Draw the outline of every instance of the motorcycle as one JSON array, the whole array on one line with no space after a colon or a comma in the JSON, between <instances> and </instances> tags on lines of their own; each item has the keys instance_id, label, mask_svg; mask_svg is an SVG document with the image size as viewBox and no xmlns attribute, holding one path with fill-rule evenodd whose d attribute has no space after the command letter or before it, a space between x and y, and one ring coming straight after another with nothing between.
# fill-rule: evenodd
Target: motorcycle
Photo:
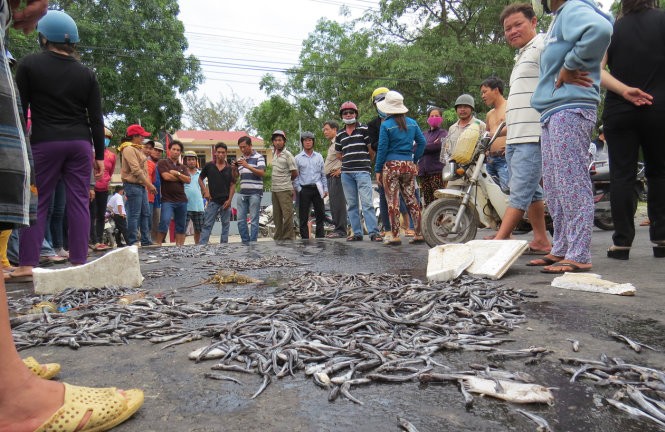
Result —
<instances>
[{"instance_id":1,"label":"motorcycle","mask_svg":"<svg viewBox=\"0 0 665 432\"><path fill-rule=\"evenodd\" d=\"M105 213L104 224L104 230L102 236L102 243L106 244L111 248L115 248L116 244L116 238L117 230L111 213L108 209Z\"/></svg>"},{"instance_id":2,"label":"motorcycle","mask_svg":"<svg viewBox=\"0 0 665 432\"><path fill-rule=\"evenodd\" d=\"M481 137L479 128L474 125L469 126L460 136L447 164L442 171L443 180L448 182L447 188L435 191L434 195L437 199L425 208L422 215L422 231L427 244L431 247L446 243L465 243L475 238L479 225L497 230L502 217L509 205L508 195L502 191L498 183L487 173L484 162L485 154L505 126L503 121L492 137L486 131ZM546 226L553 233L551 218L546 213ZM527 225L526 221L521 225Z\"/></svg>"}]
</instances>

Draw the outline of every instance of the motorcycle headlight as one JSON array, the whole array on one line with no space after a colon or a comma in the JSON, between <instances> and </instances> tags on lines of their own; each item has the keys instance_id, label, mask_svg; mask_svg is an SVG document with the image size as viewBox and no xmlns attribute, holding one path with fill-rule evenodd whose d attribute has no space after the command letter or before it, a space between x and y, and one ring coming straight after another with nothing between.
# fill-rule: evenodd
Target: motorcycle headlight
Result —
<instances>
[{"instance_id":1,"label":"motorcycle headlight","mask_svg":"<svg viewBox=\"0 0 665 432\"><path fill-rule=\"evenodd\" d=\"M445 165L442 171L442 177L443 181L449 181L454 179L456 175L457 164L453 161L450 161L449 163Z\"/></svg>"}]
</instances>

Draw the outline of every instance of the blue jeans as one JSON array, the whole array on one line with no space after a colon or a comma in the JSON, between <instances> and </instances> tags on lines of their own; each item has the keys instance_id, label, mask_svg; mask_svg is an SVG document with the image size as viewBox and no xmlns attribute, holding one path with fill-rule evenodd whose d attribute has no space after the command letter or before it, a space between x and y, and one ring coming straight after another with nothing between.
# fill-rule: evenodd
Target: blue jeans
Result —
<instances>
[{"instance_id":1,"label":"blue jeans","mask_svg":"<svg viewBox=\"0 0 665 432\"><path fill-rule=\"evenodd\" d=\"M205 208L204 217L204 225L202 230L199 244L203 245L208 243L211 232L216 220L217 215L220 214L222 226L222 229L220 237L220 243L228 243L228 238L230 223L231 208L224 209L222 205L210 200ZM164 203L162 203L162 213L164 210Z\"/></svg>"},{"instance_id":2,"label":"blue jeans","mask_svg":"<svg viewBox=\"0 0 665 432\"><path fill-rule=\"evenodd\" d=\"M385 190L382 184L379 184L378 187L380 215L383 231L390 231L391 227L388 212L388 206L385 194Z\"/></svg>"},{"instance_id":3,"label":"blue jeans","mask_svg":"<svg viewBox=\"0 0 665 432\"><path fill-rule=\"evenodd\" d=\"M540 143L522 143L518 144L510 144L506 146L506 158L508 163L510 192L509 201L510 207L524 211L527 211L532 202L540 201L544 201L544 194L540 183L542 176L542 156Z\"/></svg>"},{"instance_id":4,"label":"blue jeans","mask_svg":"<svg viewBox=\"0 0 665 432\"><path fill-rule=\"evenodd\" d=\"M504 191L509 191L509 178L508 165L505 156L496 157L488 156L486 160L486 169L487 173L495 179L498 179L500 188Z\"/></svg>"},{"instance_id":5,"label":"blue jeans","mask_svg":"<svg viewBox=\"0 0 665 432\"><path fill-rule=\"evenodd\" d=\"M348 215L354 236L363 236L363 231L360 218L359 197L367 230L370 236L378 234L376 215L372 200L372 183L370 173L366 172L353 172L349 173L343 172L341 176L343 189L347 204Z\"/></svg>"},{"instance_id":6,"label":"blue jeans","mask_svg":"<svg viewBox=\"0 0 665 432\"><path fill-rule=\"evenodd\" d=\"M262 198L261 194L237 194L237 210L238 222L237 220L239 234L243 243L247 243L251 241L257 241L259 228L259 218L261 199ZM248 231L247 216L249 212L250 220L251 232Z\"/></svg>"},{"instance_id":7,"label":"blue jeans","mask_svg":"<svg viewBox=\"0 0 665 432\"><path fill-rule=\"evenodd\" d=\"M127 197L126 206L128 233L127 244L132 245L137 242L139 225L141 232L141 245L148 245L152 243L150 235L149 220L150 215L149 210L147 191L143 185L128 183L124 183L125 196Z\"/></svg>"},{"instance_id":8,"label":"blue jeans","mask_svg":"<svg viewBox=\"0 0 665 432\"><path fill-rule=\"evenodd\" d=\"M161 233L166 233L168 230L171 218L173 218L175 222L175 234L185 234L187 218L187 202L162 202L161 209L161 215L158 230Z\"/></svg>"}]
</instances>

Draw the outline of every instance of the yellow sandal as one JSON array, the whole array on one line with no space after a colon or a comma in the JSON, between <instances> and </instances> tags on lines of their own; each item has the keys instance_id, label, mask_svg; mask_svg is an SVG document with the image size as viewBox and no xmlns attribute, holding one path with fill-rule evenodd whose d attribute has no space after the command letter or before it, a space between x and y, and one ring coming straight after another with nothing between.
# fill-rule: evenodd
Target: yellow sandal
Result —
<instances>
[{"instance_id":1,"label":"yellow sandal","mask_svg":"<svg viewBox=\"0 0 665 432\"><path fill-rule=\"evenodd\" d=\"M74 386L64 383L65 389L64 405L52 416L34 432L50 432L54 431L63 432L99 432L106 431L118 425L128 419L142 406L144 399L143 391L136 389L123 391L124 395L118 392L117 388L94 388Z\"/></svg>"},{"instance_id":2,"label":"yellow sandal","mask_svg":"<svg viewBox=\"0 0 665 432\"><path fill-rule=\"evenodd\" d=\"M23 359L23 363L36 375L41 378L46 379L51 379L60 372L61 368L60 364L56 363L49 363L41 364L33 357L27 357L29 358Z\"/></svg>"}]
</instances>

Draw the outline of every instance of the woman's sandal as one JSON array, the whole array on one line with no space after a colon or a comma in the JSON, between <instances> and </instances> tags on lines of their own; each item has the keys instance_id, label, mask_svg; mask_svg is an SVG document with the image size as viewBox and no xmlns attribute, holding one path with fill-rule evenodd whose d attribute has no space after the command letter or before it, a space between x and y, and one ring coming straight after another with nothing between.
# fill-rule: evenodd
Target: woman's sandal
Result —
<instances>
[{"instance_id":1,"label":"woman's sandal","mask_svg":"<svg viewBox=\"0 0 665 432\"><path fill-rule=\"evenodd\" d=\"M607 257L620 260L629 260L630 247L614 246L613 244L607 251Z\"/></svg>"},{"instance_id":2,"label":"woman's sandal","mask_svg":"<svg viewBox=\"0 0 665 432\"><path fill-rule=\"evenodd\" d=\"M42 432L56 431L63 432L97 432L106 431L118 425L128 419L142 406L144 399L143 391L137 389L125 390L120 394L116 388L94 388L82 387L65 384L64 402L61 408L34 432Z\"/></svg>"},{"instance_id":3,"label":"woman's sandal","mask_svg":"<svg viewBox=\"0 0 665 432\"><path fill-rule=\"evenodd\" d=\"M61 365L57 363L49 363L41 364L33 357L28 357L23 359L23 363L30 369L33 374L41 378L46 379L50 379L59 373L61 369Z\"/></svg>"},{"instance_id":4,"label":"woman's sandal","mask_svg":"<svg viewBox=\"0 0 665 432\"><path fill-rule=\"evenodd\" d=\"M532 260L527 263L526 262L526 266L538 266L542 267L545 266L549 266L563 260L563 257L559 257L549 254L540 258Z\"/></svg>"}]
</instances>

